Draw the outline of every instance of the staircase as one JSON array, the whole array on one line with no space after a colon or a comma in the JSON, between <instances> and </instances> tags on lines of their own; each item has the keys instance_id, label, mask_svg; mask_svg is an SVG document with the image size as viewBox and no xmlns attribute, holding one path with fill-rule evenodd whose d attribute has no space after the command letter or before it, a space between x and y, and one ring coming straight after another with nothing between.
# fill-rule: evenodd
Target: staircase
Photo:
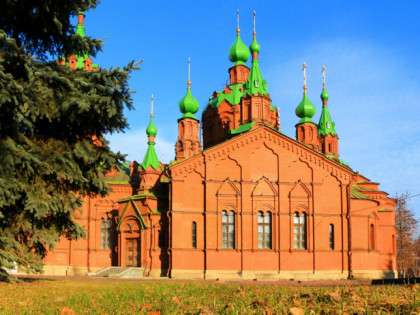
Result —
<instances>
[{"instance_id":1,"label":"staircase","mask_svg":"<svg viewBox=\"0 0 420 315\"><path fill-rule=\"evenodd\" d=\"M144 276L144 268L140 267L129 267L125 268L121 267L106 267L96 272L86 274L89 276L103 277L116 278L126 279L133 278L143 278Z\"/></svg>"}]
</instances>

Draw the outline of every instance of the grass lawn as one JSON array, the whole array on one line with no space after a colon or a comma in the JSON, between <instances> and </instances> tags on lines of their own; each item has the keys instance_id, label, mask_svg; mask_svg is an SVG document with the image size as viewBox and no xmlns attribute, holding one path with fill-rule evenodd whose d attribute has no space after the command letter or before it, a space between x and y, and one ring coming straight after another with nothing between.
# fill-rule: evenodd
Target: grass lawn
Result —
<instances>
[{"instance_id":1,"label":"grass lawn","mask_svg":"<svg viewBox=\"0 0 420 315\"><path fill-rule=\"evenodd\" d=\"M41 313L50 314L166 314L211 314L216 313L239 314L347 314L377 314L382 313L417 314L419 306L419 285L401 286L353 286L295 287L258 284L216 283L203 283L162 281L148 282L110 282L63 280L34 280L14 284L0 283L0 314L9 314Z\"/></svg>"}]
</instances>

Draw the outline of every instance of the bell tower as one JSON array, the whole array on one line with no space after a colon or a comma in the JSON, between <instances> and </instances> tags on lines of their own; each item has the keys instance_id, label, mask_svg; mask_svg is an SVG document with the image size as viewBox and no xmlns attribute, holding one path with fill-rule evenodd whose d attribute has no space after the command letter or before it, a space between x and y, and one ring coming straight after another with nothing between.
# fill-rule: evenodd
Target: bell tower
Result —
<instances>
[{"instance_id":1,"label":"bell tower","mask_svg":"<svg viewBox=\"0 0 420 315\"><path fill-rule=\"evenodd\" d=\"M328 102L329 96L325 88L325 65L322 69L323 77L323 90L320 96L323 104L321 116L318 125L318 137L320 145L320 150L324 155L339 157L338 136L335 130L335 124L332 120L329 111L328 106Z\"/></svg>"},{"instance_id":2,"label":"bell tower","mask_svg":"<svg viewBox=\"0 0 420 315\"><path fill-rule=\"evenodd\" d=\"M179 105L180 110L183 115L178 121L178 139L175 146L176 161L180 161L188 158L201 152L201 144L199 136L199 121L194 115L198 110L199 106L198 102L191 93L190 68L190 57L188 60L188 71L187 92L185 96L180 100Z\"/></svg>"},{"instance_id":3,"label":"bell tower","mask_svg":"<svg viewBox=\"0 0 420 315\"><path fill-rule=\"evenodd\" d=\"M317 125L313 122L311 118L315 115L316 111L315 107L309 100L307 96L306 73L306 64L304 61L303 66L304 84L303 89L304 91L302 100L297 107L295 111L296 115L301 118L299 122L295 125L296 129L296 140L312 148L317 150L319 149L318 134Z\"/></svg>"}]
</instances>

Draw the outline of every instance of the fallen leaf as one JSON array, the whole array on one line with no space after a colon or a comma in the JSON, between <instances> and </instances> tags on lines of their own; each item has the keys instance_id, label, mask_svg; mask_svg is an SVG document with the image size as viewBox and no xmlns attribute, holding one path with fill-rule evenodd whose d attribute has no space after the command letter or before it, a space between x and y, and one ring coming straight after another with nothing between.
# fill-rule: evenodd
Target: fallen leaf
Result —
<instances>
[{"instance_id":1,"label":"fallen leaf","mask_svg":"<svg viewBox=\"0 0 420 315\"><path fill-rule=\"evenodd\" d=\"M161 314L160 310L156 310L158 311L148 312L148 315L160 315Z\"/></svg>"},{"instance_id":2,"label":"fallen leaf","mask_svg":"<svg viewBox=\"0 0 420 315\"><path fill-rule=\"evenodd\" d=\"M331 292L327 294L333 299L333 300L337 302L341 301L341 295L336 292Z\"/></svg>"},{"instance_id":3,"label":"fallen leaf","mask_svg":"<svg viewBox=\"0 0 420 315\"><path fill-rule=\"evenodd\" d=\"M174 302L179 305L180 303L179 299L176 297L172 297L171 300L171 302Z\"/></svg>"},{"instance_id":4,"label":"fallen leaf","mask_svg":"<svg viewBox=\"0 0 420 315\"><path fill-rule=\"evenodd\" d=\"M304 310L300 308L292 307L294 308L290 308L289 312L293 315L304 315Z\"/></svg>"},{"instance_id":5,"label":"fallen leaf","mask_svg":"<svg viewBox=\"0 0 420 315\"><path fill-rule=\"evenodd\" d=\"M270 308L266 307L268 308L265 309L266 315L272 315L273 314Z\"/></svg>"},{"instance_id":6,"label":"fallen leaf","mask_svg":"<svg viewBox=\"0 0 420 315\"><path fill-rule=\"evenodd\" d=\"M67 307L63 307L60 312L60 315L71 315L75 314L75 311L72 309Z\"/></svg>"}]
</instances>

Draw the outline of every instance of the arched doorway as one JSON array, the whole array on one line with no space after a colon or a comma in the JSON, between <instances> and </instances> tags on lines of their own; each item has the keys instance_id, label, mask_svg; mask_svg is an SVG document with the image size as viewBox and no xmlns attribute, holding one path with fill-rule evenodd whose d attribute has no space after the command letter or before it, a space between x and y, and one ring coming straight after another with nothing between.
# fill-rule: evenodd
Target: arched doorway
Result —
<instances>
[{"instance_id":1,"label":"arched doorway","mask_svg":"<svg viewBox=\"0 0 420 315\"><path fill-rule=\"evenodd\" d=\"M120 230L120 262L121 267L141 267L141 232L140 225L136 217L130 216L125 218Z\"/></svg>"}]
</instances>

